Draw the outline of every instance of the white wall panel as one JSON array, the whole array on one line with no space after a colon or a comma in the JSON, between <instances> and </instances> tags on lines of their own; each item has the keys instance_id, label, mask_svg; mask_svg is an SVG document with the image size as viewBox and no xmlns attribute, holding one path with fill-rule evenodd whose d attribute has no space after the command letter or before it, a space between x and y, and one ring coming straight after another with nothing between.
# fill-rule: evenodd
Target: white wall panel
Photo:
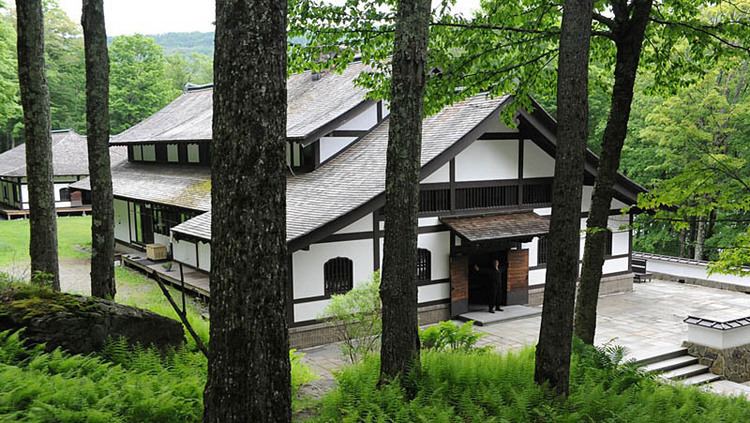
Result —
<instances>
[{"instance_id":1,"label":"white wall panel","mask_svg":"<svg viewBox=\"0 0 750 423\"><path fill-rule=\"evenodd\" d=\"M371 213L349 225L334 233L337 234L352 233L365 232L372 232L373 228L373 217Z\"/></svg>"},{"instance_id":2,"label":"white wall panel","mask_svg":"<svg viewBox=\"0 0 750 423\"><path fill-rule=\"evenodd\" d=\"M450 282L441 283L421 286L418 287L418 303L423 303L445 299L450 298Z\"/></svg>"},{"instance_id":3,"label":"white wall panel","mask_svg":"<svg viewBox=\"0 0 750 423\"><path fill-rule=\"evenodd\" d=\"M418 235L418 247L428 249L431 253L431 280L445 279L450 277L449 259L450 253L450 232L438 232Z\"/></svg>"},{"instance_id":4,"label":"white wall panel","mask_svg":"<svg viewBox=\"0 0 750 423\"><path fill-rule=\"evenodd\" d=\"M423 183L450 183L450 167L449 163L447 163L444 165L421 181Z\"/></svg>"},{"instance_id":5,"label":"white wall panel","mask_svg":"<svg viewBox=\"0 0 750 423\"><path fill-rule=\"evenodd\" d=\"M301 322L319 319L326 317L323 313L324 309L330 302L330 300L323 300L319 301L296 304L294 306L294 322Z\"/></svg>"},{"instance_id":6,"label":"white wall panel","mask_svg":"<svg viewBox=\"0 0 750 423\"><path fill-rule=\"evenodd\" d=\"M200 242L198 244L199 265L199 269L206 271L210 271L211 265L211 258L210 243Z\"/></svg>"},{"instance_id":7,"label":"white wall panel","mask_svg":"<svg viewBox=\"0 0 750 423\"><path fill-rule=\"evenodd\" d=\"M518 140L504 140L484 141L476 141L455 157L456 169L456 181L472 181L506 179L514 179L518 177Z\"/></svg>"},{"instance_id":8,"label":"white wall panel","mask_svg":"<svg viewBox=\"0 0 750 423\"><path fill-rule=\"evenodd\" d=\"M609 259L605 261L602 272L604 275L608 274L621 272L628 271L628 257L622 257L624 258Z\"/></svg>"},{"instance_id":9,"label":"white wall panel","mask_svg":"<svg viewBox=\"0 0 750 423\"><path fill-rule=\"evenodd\" d=\"M554 159L538 146L537 144L530 140L524 140L524 155L523 178L550 177L554 177L554 167L555 163Z\"/></svg>"},{"instance_id":10,"label":"white wall panel","mask_svg":"<svg viewBox=\"0 0 750 423\"><path fill-rule=\"evenodd\" d=\"M377 104L374 103L363 111L337 128L337 130L368 130L374 126L377 122Z\"/></svg>"},{"instance_id":11,"label":"white wall panel","mask_svg":"<svg viewBox=\"0 0 750 423\"><path fill-rule=\"evenodd\" d=\"M293 298L297 299L324 295L324 265L328 260L338 257L347 257L353 261L353 283L355 287L364 282L370 281L373 273L373 256L372 239L323 243L310 245L309 250L298 250L293 253Z\"/></svg>"},{"instance_id":12,"label":"white wall panel","mask_svg":"<svg viewBox=\"0 0 750 423\"><path fill-rule=\"evenodd\" d=\"M113 203L115 226L114 231L115 239L128 243L130 243L131 239L129 233L128 206L126 201L115 198Z\"/></svg>"},{"instance_id":13,"label":"white wall panel","mask_svg":"<svg viewBox=\"0 0 750 423\"><path fill-rule=\"evenodd\" d=\"M322 163L337 153L342 150L358 138L354 137L324 137L320 139L320 162Z\"/></svg>"},{"instance_id":14,"label":"white wall panel","mask_svg":"<svg viewBox=\"0 0 750 423\"><path fill-rule=\"evenodd\" d=\"M183 240L174 240L172 244L173 254L173 260L195 267L197 262L196 252L196 248L194 243L189 241Z\"/></svg>"}]
</instances>

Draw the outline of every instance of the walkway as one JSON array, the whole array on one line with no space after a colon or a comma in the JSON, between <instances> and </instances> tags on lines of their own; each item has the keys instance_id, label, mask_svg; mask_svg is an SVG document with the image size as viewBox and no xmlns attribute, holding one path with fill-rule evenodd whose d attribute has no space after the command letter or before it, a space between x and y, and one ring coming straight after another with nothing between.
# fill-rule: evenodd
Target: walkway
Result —
<instances>
[{"instance_id":1,"label":"walkway","mask_svg":"<svg viewBox=\"0 0 750 423\"><path fill-rule=\"evenodd\" d=\"M679 346L686 337L687 327L682 321L688 315L706 315L727 314L733 316L740 314L750 315L750 297L746 294L672 282L656 281L651 283L635 285L633 292L602 297L599 302L596 343L600 345L609 342L624 346L633 353ZM475 328L486 335L479 344L493 346L499 351L508 351L535 344L537 340L541 317L537 316ZM346 364L339 351L339 346L334 344L302 350L306 353L305 361L311 364L318 374L327 377L335 370Z\"/></svg>"}]
</instances>

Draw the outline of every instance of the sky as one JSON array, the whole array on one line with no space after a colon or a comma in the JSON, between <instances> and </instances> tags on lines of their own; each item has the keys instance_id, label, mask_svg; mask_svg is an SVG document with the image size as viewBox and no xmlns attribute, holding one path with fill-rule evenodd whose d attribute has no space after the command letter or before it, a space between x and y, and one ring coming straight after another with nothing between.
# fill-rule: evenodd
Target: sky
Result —
<instances>
[{"instance_id":1,"label":"sky","mask_svg":"<svg viewBox=\"0 0 750 423\"><path fill-rule=\"evenodd\" d=\"M214 8L215 0L104 0L106 25L108 35L153 34L171 32L187 32L196 31L203 32L214 31L213 22L215 18ZM80 22L82 0L59 0L60 7L76 22ZM463 14L467 14L479 7L479 0L458 0L454 10Z\"/></svg>"}]
</instances>

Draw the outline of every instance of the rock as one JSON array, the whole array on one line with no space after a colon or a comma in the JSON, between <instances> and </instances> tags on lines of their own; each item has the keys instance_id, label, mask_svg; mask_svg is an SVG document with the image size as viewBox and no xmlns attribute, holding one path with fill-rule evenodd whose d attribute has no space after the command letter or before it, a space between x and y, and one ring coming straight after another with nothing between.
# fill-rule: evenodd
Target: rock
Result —
<instances>
[{"instance_id":1,"label":"rock","mask_svg":"<svg viewBox=\"0 0 750 423\"><path fill-rule=\"evenodd\" d=\"M126 338L129 344L149 345L163 350L171 346L180 346L184 341L184 332L180 322L148 311L97 298L55 292L29 285L0 285L0 331L23 329L22 338L30 345L45 344L48 351L60 348L74 354L86 354L101 350L109 338Z\"/></svg>"}]
</instances>

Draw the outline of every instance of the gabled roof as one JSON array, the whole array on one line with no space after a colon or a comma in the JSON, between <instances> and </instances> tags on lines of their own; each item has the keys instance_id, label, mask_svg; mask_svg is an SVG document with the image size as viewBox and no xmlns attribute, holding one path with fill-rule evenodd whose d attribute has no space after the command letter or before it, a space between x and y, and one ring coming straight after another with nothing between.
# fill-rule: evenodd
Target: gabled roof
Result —
<instances>
[{"instance_id":1,"label":"gabled roof","mask_svg":"<svg viewBox=\"0 0 750 423\"><path fill-rule=\"evenodd\" d=\"M302 142L318 138L331 130L331 123L344 123L355 111L372 103L366 99L367 90L354 84L356 78L368 69L363 63L351 63L342 73L326 72L315 78L310 71L291 75L287 81L287 139ZM212 135L213 89L211 85L190 88L171 103L150 117L112 138L112 144L117 145L151 142L211 141Z\"/></svg>"},{"instance_id":2,"label":"gabled roof","mask_svg":"<svg viewBox=\"0 0 750 423\"><path fill-rule=\"evenodd\" d=\"M211 197L210 169L206 167L182 165L160 166L148 163L135 163L125 161L112 168L113 193L115 197L122 197L167 205L199 211L210 211ZM91 190L89 177L70 185L74 189Z\"/></svg>"},{"instance_id":3,"label":"gabled roof","mask_svg":"<svg viewBox=\"0 0 750 423\"><path fill-rule=\"evenodd\" d=\"M65 130L55 130L51 132L54 176L88 175L88 153L86 137L78 134L70 128ZM0 176L17 177L23 177L27 176L25 153L25 143L10 150L0 154ZM126 159L126 152L120 148L110 149L112 163L116 164Z\"/></svg>"},{"instance_id":4,"label":"gabled roof","mask_svg":"<svg viewBox=\"0 0 750 423\"><path fill-rule=\"evenodd\" d=\"M327 225L338 225L341 217L355 213L384 194L386 153L389 126L387 119L375 129L318 169L312 172L287 178L287 240L291 242L309 235ZM440 112L424 120L421 162L423 167L423 178L444 163L437 163L441 157L463 141L472 141L484 132L483 125L494 122L498 117L498 112L510 97L490 98L485 95L479 95L445 108ZM173 227L173 232L210 240L210 212Z\"/></svg>"},{"instance_id":5,"label":"gabled roof","mask_svg":"<svg viewBox=\"0 0 750 423\"><path fill-rule=\"evenodd\" d=\"M549 233L549 218L540 216L532 211L523 212L503 213L488 215L442 218L441 221L460 236L470 242L479 242L483 241L531 238Z\"/></svg>"}]
</instances>

